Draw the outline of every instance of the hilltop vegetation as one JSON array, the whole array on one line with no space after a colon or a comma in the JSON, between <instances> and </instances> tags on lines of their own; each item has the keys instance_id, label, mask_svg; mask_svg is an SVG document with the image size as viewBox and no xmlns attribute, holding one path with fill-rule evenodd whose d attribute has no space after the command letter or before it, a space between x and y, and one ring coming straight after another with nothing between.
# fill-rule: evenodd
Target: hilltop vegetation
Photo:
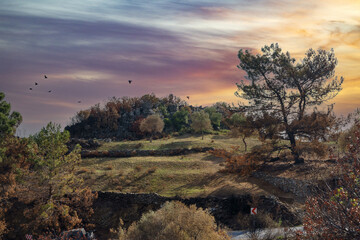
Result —
<instances>
[{"instance_id":1,"label":"hilltop vegetation","mask_svg":"<svg viewBox=\"0 0 360 240\"><path fill-rule=\"evenodd\" d=\"M70 132L72 137L81 138L108 138L120 140L125 139L132 140L145 138L153 133L141 130L141 122L149 116L156 114L162 118L164 125L163 134L158 133L156 136L163 136L173 132L190 132L190 116L192 112L196 112L205 108L189 106L186 102L171 94L167 97L159 98L152 94L148 94L139 98L137 97L130 98L126 97L120 98L113 97L101 108L99 103L87 109L79 111L73 118L71 124L65 128ZM223 103L219 103L210 108L206 108L211 119L211 123L219 130L221 118L225 116L226 109L229 108L228 104Z\"/></svg>"}]
</instances>

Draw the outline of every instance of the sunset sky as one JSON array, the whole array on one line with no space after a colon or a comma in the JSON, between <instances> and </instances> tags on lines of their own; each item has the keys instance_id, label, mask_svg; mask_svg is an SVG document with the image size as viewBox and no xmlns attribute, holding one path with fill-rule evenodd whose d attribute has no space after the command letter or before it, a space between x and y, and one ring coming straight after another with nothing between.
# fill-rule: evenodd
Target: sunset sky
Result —
<instances>
[{"instance_id":1,"label":"sunset sky","mask_svg":"<svg viewBox=\"0 0 360 240\"><path fill-rule=\"evenodd\" d=\"M21 112L23 120L17 134L21 136L34 133L51 121L66 126L77 111L87 108L98 102L102 103L112 96L141 96L150 92L162 97L171 93L183 99L190 95L189 105L208 105L220 101L237 103L240 99L235 97L236 83L243 79L244 73L237 68L238 61L237 54L240 48L251 49L255 52L265 45L277 42L283 50L290 52L292 56L301 59L309 48L334 49L338 62L336 75L345 77L342 91L334 100L336 114L347 114L360 105L360 0L324 0L310 1L280 0L196 1L156 0L152 1L126 0L65 0L61 1L39 0L1 0L0 5L0 91L6 93L6 101L10 102L13 110ZM132 85L128 84L129 79L133 80ZM49 77L44 80L44 73Z\"/></svg>"}]
</instances>

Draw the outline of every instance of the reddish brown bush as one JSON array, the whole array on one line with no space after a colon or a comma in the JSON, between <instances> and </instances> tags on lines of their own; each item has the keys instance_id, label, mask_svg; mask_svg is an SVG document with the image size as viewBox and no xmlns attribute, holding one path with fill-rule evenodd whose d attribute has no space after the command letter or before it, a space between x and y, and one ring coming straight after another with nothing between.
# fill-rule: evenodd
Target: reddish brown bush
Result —
<instances>
[{"instance_id":1,"label":"reddish brown bush","mask_svg":"<svg viewBox=\"0 0 360 240\"><path fill-rule=\"evenodd\" d=\"M336 187L331 190L325 192L321 192L316 196L310 197L306 203L306 215L304 221L304 227L305 233L299 234L298 239L360 239L360 130L360 125L357 125L357 129L354 134L349 145L349 151L345 157L338 160L338 174L341 174Z\"/></svg>"},{"instance_id":2,"label":"reddish brown bush","mask_svg":"<svg viewBox=\"0 0 360 240\"><path fill-rule=\"evenodd\" d=\"M229 151L228 151L224 149L219 149L211 150L208 152L217 157L222 157L225 161L225 171L228 172L233 173L237 173L241 175L248 175L250 174L257 169L263 161L264 160L260 157L260 155L252 153L244 154L240 154L239 151L239 147L231 147L233 148Z\"/></svg>"},{"instance_id":3,"label":"reddish brown bush","mask_svg":"<svg viewBox=\"0 0 360 240\"><path fill-rule=\"evenodd\" d=\"M12 202L11 203L10 198L18 196L16 195L23 190L22 186L18 184L28 170L30 164L26 159L31 158L32 152L28 145L28 141L25 139L20 139L13 136L7 136L0 140L0 149L4 151L0 163L0 238L1 240L3 235L7 232L12 230L10 226L6 223L5 218L6 213L11 206Z\"/></svg>"},{"instance_id":4,"label":"reddish brown bush","mask_svg":"<svg viewBox=\"0 0 360 240\"><path fill-rule=\"evenodd\" d=\"M143 133L140 129L140 125L141 123L144 119L144 117L140 116L138 117L137 117L135 121L133 123L130 130L135 133L137 137L139 137L143 138L145 136L144 131Z\"/></svg>"}]
</instances>

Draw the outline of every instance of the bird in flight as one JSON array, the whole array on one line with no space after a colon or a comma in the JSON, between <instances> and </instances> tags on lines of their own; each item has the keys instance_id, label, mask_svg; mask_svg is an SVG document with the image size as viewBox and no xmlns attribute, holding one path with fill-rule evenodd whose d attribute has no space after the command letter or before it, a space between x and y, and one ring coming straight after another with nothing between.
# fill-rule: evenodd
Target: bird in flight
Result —
<instances>
[{"instance_id":1,"label":"bird in flight","mask_svg":"<svg viewBox=\"0 0 360 240\"><path fill-rule=\"evenodd\" d=\"M129 84L133 83L132 82L132 80L128 80Z\"/></svg>"},{"instance_id":2,"label":"bird in flight","mask_svg":"<svg viewBox=\"0 0 360 240\"><path fill-rule=\"evenodd\" d=\"M81 101L78 101L78 103L81 103Z\"/></svg>"},{"instance_id":3,"label":"bird in flight","mask_svg":"<svg viewBox=\"0 0 360 240\"><path fill-rule=\"evenodd\" d=\"M189 96L187 96L187 99L189 99Z\"/></svg>"},{"instance_id":4,"label":"bird in flight","mask_svg":"<svg viewBox=\"0 0 360 240\"><path fill-rule=\"evenodd\" d=\"M44 77L45 79L48 78L45 74Z\"/></svg>"},{"instance_id":5,"label":"bird in flight","mask_svg":"<svg viewBox=\"0 0 360 240\"><path fill-rule=\"evenodd\" d=\"M35 81L35 85L38 85L37 81L36 83Z\"/></svg>"},{"instance_id":6,"label":"bird in flight","mask_svg":"<svg viewBox=\"0 0 360 240\"><path fill-rule=\"evenodd\" d=\"M29 90L32 90L32 88L29 88Z\"/></svg>"},{"instance_id":7,"label":"bird in flight","mask_svg":"<svg viewBox=\"0 0 360 240\"><path fill-rule=\"evenodd\" d=\"M51 93L52 90L47 91L50 93Z\"/></svg>"}]
</instances>

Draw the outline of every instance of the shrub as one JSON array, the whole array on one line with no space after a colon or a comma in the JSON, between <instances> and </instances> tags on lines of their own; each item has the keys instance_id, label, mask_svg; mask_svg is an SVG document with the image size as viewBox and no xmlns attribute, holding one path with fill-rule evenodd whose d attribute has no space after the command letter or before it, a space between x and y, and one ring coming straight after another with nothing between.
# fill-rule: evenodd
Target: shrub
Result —
<instances>
[{"instance_id":1,"label":"shrub","mask_svg":"<svg viewBox=\"0 0 360 240\"><path fill-rule=\"evenodd\" d=\"M164 240L203 239L211 240L220 239L230 239L225 232L217 227L213 217L206 211L202 209L198 209L194 204L188 207L179 202L167 202L162 208L154 212L152 211L143 215L140 221L131 225L125 235L125 238L119 238L121 239L134 240L140 239L144 240L151 239Z\"/></svg>"},{"instance_id":2,"label":"shrub","mask_svg":"<svg viewBox=\"0 0 360 240\"><path fill-rule=\"evenodd\" d=\"M225 161L225 171L232 173L237 173L241 175L249 175L258 168L265 158L262 153L266 151L266 149L262 149L259 153L255 147L252 152L247 154L239 154L239 147L233 146L230 151L224 149L220 149L210 150L209 153L217 157L222 157Z\"/></svg>"},{"instance_id":3,"label":"shrub","mask_svg":"<svg viewBox=\"0 0 360 240\"><path fill-rule=\"evenodd\" d=\"M164 127L164 123L160 116L155 114L156 115L151 115L149 116L141 122L140 126L140 130L143 132L147 132L151 134L150 141L151 143L152 141L153 135L156 133L160 133L162 132Z\"/></svg>"},{"instance_id":4,"label":"shrub","mask_svg":"<svg viewBox=\"0 0 360 240\"><path fill-rule=\"evenodd\" d=\"M296 147L296 151L298 152L300 156L305 156L303 157L310 156L316 156L320 158L321 158L325 157L328 153L329 150L327 145L318 141L319 140L314 140L310 142L299 142Z\"/></svg>"},{"instance_id":5,"label":"shrub","mask_svg":"<svg viewBox=\"0 0 360 240\"><path fill-rule=\"evenodd\" d=\"M281 227L280 223L275 221L271 215L271 214L265 212L259 211L258 214L254 215L240 213L237 215L236 224L237 222L239 228L242 229L248 229L246 230L254 231L258 229L271 228L276 228Z\"/></svg>"},{"instance_id":6,"label":"shrub","mask_svg":"<svg viewBox=\"0 0 360 240\"><path fill-rule=\"evenodd\" d=\"M353 137L349 138L350 143L348 146L349 151L344 158L338 159L338 173L342 174L335 187L333 190L322 192L320 190L318 195L309 198L306 203L306 214L304 220L304 234L299 234L298 239L360 239L360 130L360 125L357 125Z\"/></svg>"},{"instance_id":7,"label":"shrub","mask_svg":"<svg viewBox=\"0 0 360 240\"><path fill-rule=\"evenodd\" d=\"M351 142L351 138L352 140L355 136L355 133L357 129L356 126L356 124L349 129L341 133L338 139L338 145L339 149L343 152L347 151L347 146L348 148Z\"/></svg>"}]
</instances>

